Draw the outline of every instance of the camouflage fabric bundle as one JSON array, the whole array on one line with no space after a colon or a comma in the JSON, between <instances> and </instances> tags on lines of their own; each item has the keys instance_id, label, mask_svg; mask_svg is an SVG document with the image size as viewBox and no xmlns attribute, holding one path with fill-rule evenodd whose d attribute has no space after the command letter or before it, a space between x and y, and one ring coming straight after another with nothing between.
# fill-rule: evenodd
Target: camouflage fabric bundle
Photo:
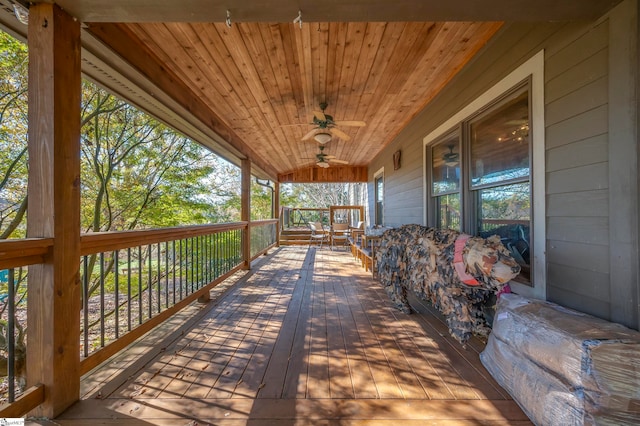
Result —
<instances>
[{"instance_id":1,"label":"camouflage fabric bundle","mask_svg":"<svg viewBox=\"0 0 640 426\"><path fill-rule=\"evenodd\" d=\"M462 235L458 231L437 229L416 225L405 225L398 228L387 230L383 235L380 249L375 253L379 277L387 293L398 309L410 314L412 310L407 299L408 290L420 298L429 302L444 315L451 334L455 339L464 344L474 334L486 336L490 331L483 312L483 307L505 284L519 273L520 267L500 242L499 237L482 238L473 236L467 240L462 253L462 257L467 273L477 280L478 285L470 286L463 283L454 268L455 241Z\"/></svg>"}]
</instances>

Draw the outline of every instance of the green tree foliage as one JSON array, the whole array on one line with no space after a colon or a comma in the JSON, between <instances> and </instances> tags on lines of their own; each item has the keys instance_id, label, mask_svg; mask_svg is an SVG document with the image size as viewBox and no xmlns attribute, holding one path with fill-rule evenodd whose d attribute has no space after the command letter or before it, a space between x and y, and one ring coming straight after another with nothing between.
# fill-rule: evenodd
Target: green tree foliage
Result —
<instances>
[{"instance_id":1,"label":"green tree foliage","mask_svg":"<svg viewBox=\"0 0 640 426\"><path fill-rule=\"evenodd\" d=\"M239 182L239 170L196 143L131 105L90 82L83 81L82 89L81 140L81 221L82 232L112 231L222 222L234 216L233 200L239 189L233 189L234 182ZM27 105L28 52L26 46L5 33L0 32L0 188L0 238L20 238L26 235L27 171ZM89 263L89 275L95 265L95 257ZM216 183L225 183L217 188Z\"/></svg>"},{"instance_id":2,"label":"green tree foliage","mask_svg":"<svg viewBox=\"0 0 640 426\"><path fill-rule=\"evenodd\" d=\"M352 183L319 183L317 184L291 184L282 186L281 201L281 205L300 208L304 207L315 208L324 208L334 205L356 205L365 204L366 200L363 196L366 192L366 184Z\"/></svg>"},{"instance_id":3,"label":"green tree foliage","mask_svg":"<svg viewBox=\"0 0 640 426\"><path fill-rule=\"evenodd\" d=\"M13 238L20 238L26 236L26 228L23 222L27 205L27 82L28 58L26 46L5 33L0 32L0 239Z\"/></svg>"},{"instance_id":4,"label":"green tree foliage","mask_svg":"<svg viewBox=\"0 0 640 426\"><path fill-rule=\"evenodd\" d=\"M207 183L218 162L214 155L197 144L141 111L92 84L85 81L83 86L82 139L82 223L84 231L101 231L173 226L208 222L210 206L201 195L208 191Z\"/></svg>"}]
</instances>

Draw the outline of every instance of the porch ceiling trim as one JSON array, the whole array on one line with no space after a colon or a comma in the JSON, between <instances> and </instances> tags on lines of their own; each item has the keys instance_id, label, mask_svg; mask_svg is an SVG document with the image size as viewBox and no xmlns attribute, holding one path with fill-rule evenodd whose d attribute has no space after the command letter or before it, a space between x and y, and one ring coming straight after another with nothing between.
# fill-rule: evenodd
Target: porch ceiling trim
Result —
<instances>
[{"instance_id":1,"label":"porch ceiling trim","mask_svg":"<svg viewBox=\"0 0 640 426\"><path fill-rule=\"evenodd\" d=\"M395 0L362 0L358 1L330 0L317 1L305 0L214 0L55 0L58 4L82 22L225 22L226 10L230 11L233 22L291 22L301 10L303 22L382 22L437 21L565 21L594 19L618 3L618 0L482 0Z\"/></svg>"}]
</instances>

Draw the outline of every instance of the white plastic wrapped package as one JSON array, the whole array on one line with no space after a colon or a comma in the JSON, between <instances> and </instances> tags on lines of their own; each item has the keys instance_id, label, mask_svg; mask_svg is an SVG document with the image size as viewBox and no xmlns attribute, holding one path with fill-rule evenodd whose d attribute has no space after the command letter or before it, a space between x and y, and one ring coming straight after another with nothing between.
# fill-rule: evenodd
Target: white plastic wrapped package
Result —
<instances>
[{"instance_id":1,"label":"white plastic wrapped package","mask_svg":"<svg viewBox=\"0 0 640 426\"><path fill-rule=\"evenodd\" d=\"M640 425L640 333L620 325L607 322L551 303L528 299L512 294L505 294L500 298L492 331L485 349L480 357L485 366L493 376L511 395L533 422L538 425L578 425L585 424Z\"/></svg>"}]
</instances>

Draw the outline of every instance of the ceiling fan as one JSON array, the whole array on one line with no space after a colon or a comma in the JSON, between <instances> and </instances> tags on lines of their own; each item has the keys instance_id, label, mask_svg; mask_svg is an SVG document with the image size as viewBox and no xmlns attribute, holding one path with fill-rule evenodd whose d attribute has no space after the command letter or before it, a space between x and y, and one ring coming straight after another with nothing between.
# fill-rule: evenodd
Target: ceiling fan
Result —
<instances>
[{"instance_id":1,"label":"ceiling fan","mask_svg":"<svg viewBox=\"0 0 640 426\"><path fill-rule=\"evenodd\" d=\"M314 138L318 143L322 145L330 141L332 136L333 135L346 141L350 140L352 138L340 129L336 128L336 126L341 126L362 127L367 124L363 121L334 121L333 116L324 113L327 106L326 101L320 104L321 111L314 111L313 123L309 123L316 126L316 127L305 135L301 140L307 140Z\"/></svg>"},{"instance_id":2,"label":"ceiling fan","mask_svg":"<svg viewBox=\"0 0 640 426\"><path fill-rule=\"evenodd\" d=\"M450 151L449 152L444 154L443 156L443 160L446 166L450 167L454 167L457 166L459 158L459 154L453 152L454 145L452 144L451 143L448 147Z\"/></svg>"},{"instance_id":3,"label":"ceiling fan","mask_svg":"<svg viewBox=\"0 0 640 426\"><path fill-rule=\"evenodd\" d=\"M316 166L323 168L329 168L330 163L341 164L348 164L348 162L344 160L338 160L335 156L326 154L324 152L324 145L319 145L320 152L316 156Z\"/></svg>"}]
</instances>

